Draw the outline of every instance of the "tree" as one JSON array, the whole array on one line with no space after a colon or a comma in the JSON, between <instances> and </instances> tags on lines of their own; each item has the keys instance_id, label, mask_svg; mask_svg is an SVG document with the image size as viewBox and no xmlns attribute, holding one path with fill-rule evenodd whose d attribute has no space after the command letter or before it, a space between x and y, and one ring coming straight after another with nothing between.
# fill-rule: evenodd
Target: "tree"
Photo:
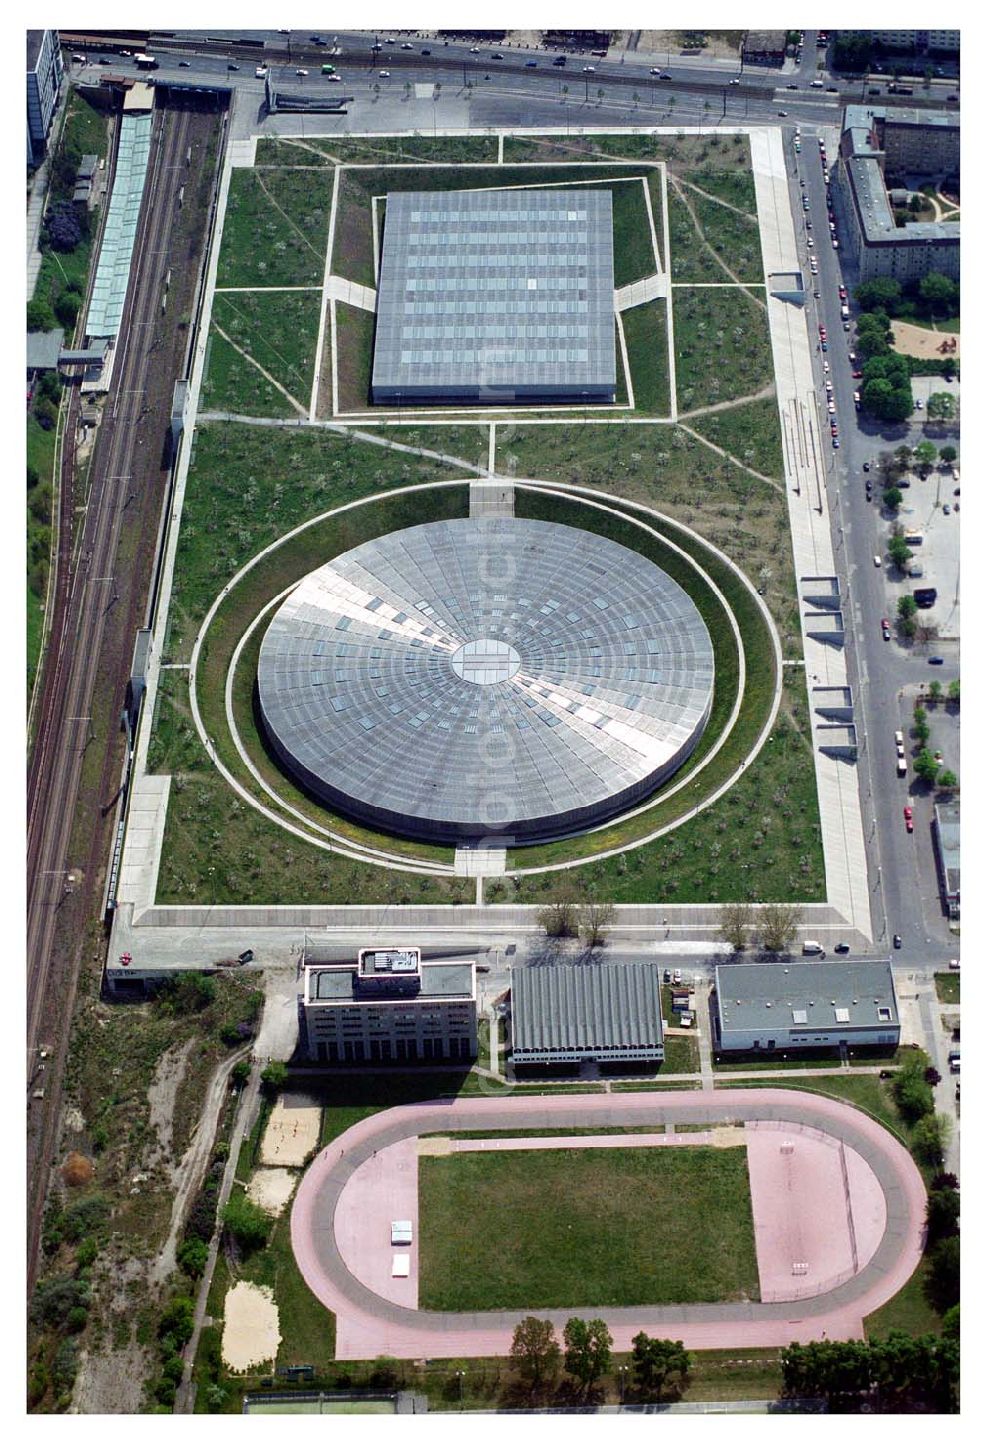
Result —
<instances>
[{"instance_id":1,"label":"tree","mask_svg":"<svg viewBox=\"0 0 1000 1445\"><path fill-rule=\"evenodd\" d=\"M911 594L904 594L898 598L897 607L897 615L902 620L913 617L917 610L916 602L914 598Z\"/></svg>"},{"instance_id":2,"label":"tree","mask_svg":"<svg viewBox=\"0 0 1000 1445\"><path fill-rule=\"evenodd\" d=\"M933 1112L934 1102L932 1087L925 1081L919 1062L909 1062L896 1072L892 1082L893 1097L905 1121L910 1124L914 1124L923 1117Z\"/></svg>"},{"instance_id":3,"label":"tree","mask_svg":"<svg viewBox=\"0 0 1000 1445\"><path fill-rule=\"evenodd\" d=\"M576 936L579 930L579 912L578 905L572 901L565 884L560 884L555 899L537 910L536 918L539 925L549 937L558 938Z\"/></svg>"},{"instance_id":4,"label":"tree","mask_svg":"<svg viewBox=\"0 0 1000 1445\"><path fill-rule=\"evenodd\" d=\"M887 509L894 512L898 510L903 500L903 495L901 490L896 487L889 487L883 494L883 502Z\"/></svg>"},{"instance_id":5,"label":"tree","mask_svg":"<svg viewBox=\"0 0 1000 1445\"><path fill-rule=\"evenodd\" d=\"M564 1329L565 1363L566 1372L578 1380L585 1397L589 1397L594 1384L609 1368L611 1356L611 1338L607 1323L597 1318L587 1321L574 1316L568 1320Z\"/></svg>"},{"instance_id":6,"label":"tree","mask_svg":"<svg viewBox=\"0 0 1000 1445\"><path fill-rule=\"evenodd\" d=\"M946 1116L935 1113L927 1113L913 1127L910 1141L912 1152L919 1162L929 1166L940 1166L943 1160L945 1150L950 1141L951 1121Z\"/></svg>"},{"instance_id":7,"label":"tree","mask_svg":"<svg viewBox=\"0 0 1000 1445\"><path fill-rule=\"evenodd\" d=\"M960 679L956 678L949 682L947 691L949 701L960 702Z\"/></svg>"},{"instance_id":8,"label":"tree","mask_svg":"<svg viewBox=\"0 0 1000 1445\"><path fill-rule=\"evenodd\" d=\"M189 972L177 977L169 995L175 1012L180 1013L199 1012L215 1001L216 993L216 985L213 979L197 972Z\"/></svg>"},{"instance_id":9,"label":"tree","mask_svg":"<svg viewBox=\"0 0 1000 1445\"><path fill-rule=\"evenodd\" d=\"M552 1322L528 1315L514 1328L510 1357L511 1366L529 1386L533 1394L540 1386L553 1384L559 1367L560 1350Z\"/></svg>"},{"instance_id":10,"label":"tree","mask_svg":"<svg viewBox=\"0 0 1000 1445\"><path fill-rule=\"evenodd\" d=\"M74 250L84 237L84 224L79 213L71 203L62 202L52 207L46 215L43 225L43 239L53 250L65 253Z\"/></svg>"},{"instance_id":11,"label":"tree","mask_svg":"<svg viewBox=\"0 0 1000 1445\"><path fill-rule=\"evenodd\" d=\"M177 1261L183 1271L193 1278L199 1278L205 1269L208 1253L208 1245L198 1237L188 1236L177 1250Z\"/></svg>"},{"instance_id":12,"label":"tree","mask_svg":"<svg viewBox=\"0 0 1000 1445\"><path fill-rule=\"evenodd\" d=\"M224 1226L241 1249L249 1251L263 1247L267 1242L270 1234L272 1221L267 1213L243 1194L235 1194L222 1212L222 1222Z\"/></svg>"},{"instance_id":13,"label":"tree","mask_svg":"<svg viewBox=\"0 0 1000 1445\"><path fill-rule=\"evenodd\" d=\"M905 565L912 557L912 552L906 543L904 538L901 534L890 537L887 549L890 560L900 571Z\"/></svg>"},{"instance_id":14,"label":"tree","mask_svg":"<svg viewBox=\"0 0 1000 1445\"><path fill-rule=\"evenodd\" d=\"M958 1341L960 1337L960 1305L956 1304L946 1311L942 1323L942 1334L944 1338L951 1340Z\"/></svg>"},{"instance_id":15,"label":"tree","mask_svg":"<svg viewBox=\"0 0 1000 1445\"><path fill-rule=\"evenodd\" d=\"M65 329L70 330L74 327L82 304L82 296L78 289L67 287L60 292L54 304L55 315L58 321Z\"/></svg>"},{"instance_id":16,"label":"tree","mask_svg":"<svg viewBox=\"0 0 1000 1445\"><path fill-rule=\"evenodd\" d=\"M240 1088L244 1087L250 1076L251 1070L251 1066L249 1060L239 1060L232 1068L230 1077L233 1084Z\"/></svg>"},{"instance_id":17,"label":"tree","mask_svg":"<svg viewBox=\"0 0 1000 1445\"><path fill-rule=\"evenodd\" d=\"M952 770L942 770L937 777L937 786L941 789L952 789L958 787L958 777Z\"/></svg>"},{"instance_id":18,"label":"tree","mask_svg":"<svg viewBox=\"0 0 1000 1445\"><path fill-rule=\"evenodd\" d=\"M194 1300L185 1295L178 1295L173 1298L161 1317L158 1326L158 1334L161 1339L171 1338L180 1346L192 1337L194 1326Z\"/></svg>"},{"instance_id":19,"label":"tree","mask_svg":"<svg viewBox=\"0 0 1000 1445\"><path fill-rule=\"evenodd\" d=\"M632 1340L633 1375L640 1388L645 1392L653 1392L658 1400L669 1383L676 1394L686 1381L690 1370L690 1355L684 1348L682 1341L650 1339L643 1331Z\"/></svg>"},{"instance_id":20,"label":"tree","mask_svg":"<svg viewBox=\"0 0 1000 1445\"><path fill-rule=\"evenodd\" d=\"M929 420L949 420L954 417L956 410L955 400L951 393L945 392L934 392L927 398L926 411ZM945 449L941 448L942 458ZM954 451L953 447L948 449Z\"/></svg>"},{"instance_id":21,"label":"tree","mask_svg":"<svg viewBox=\"0 0 1000 1445\"><path fill-rule=\"evenodd\" d=\"M881 307L890 315L902 296L902 286L899 281L888 277L878 277L858 285L855 290L855 302L862 313L872 312Z\"/></svg>"},{"instance_id":22,"label":"tree","mask_svg":"<svg viewBox=\"0 0 1000 1445\"><path fill-rule=\"evenodd\" d=\"M942 1314L960 1302L960 1242L958 1236L951 1236L939 1242L930 1253L925 1286L925 1291L933 1307Z\"/></svg>"},{"instance_id":23,"label":"tree","mask_svg":"<svg viewBox=\"0 0 1000 1445\"><path fill-rule=\"evenodd\" d=\"M943 691L941 683L935 678L929 685L928 689L929 697L932 702L936 703L940 700Z\"/></svg>"},{"instance_id":24,"label":"tree","mask_svg":"<svg viewBox=\"0 0 1000 1445\"><path fill-rule=\"evenodd\" d=\"M49 331L55 328L55 319L52 307L47 300L37 297L27 302L26 315L26 325L28 331Z\"/></svg>"},{"instance_id":25,"label":"tree","mask_svg":"<svg viewBox=\"0 0 1000 1445\"><path fill-rule=\"evenodd\" d=\"M926 1208L927 1246L931 1247L940 1240L958 1234L961 1206L959 1193L952 1189L932 1189L928 1195Z\"/></svg>"},{"instance_id":26,"label":"tree","mask_svg":"<svg viewBox=\"0 0 1000 1445\"><path fill-rule=\"evenodd\" d=\"M613 903L588 902L579 909L579 931L588 947L594 948L604 943L607 931L613 924L617 915L617 911Z\"/></svg>"},{"instance_id":27,"label":"tree","mask_svg":"<svg viewBox=\"0 0 1000 1445\"><path fill-rule=\"evenodd\" d=\"M918 777L929 785L933 785L936 781L940 766L928 749L924 747L917 755L914 761L914 771Z\"/></svg>"},{"instance_id":28,"label":"tree","mask_svg":"<svg viewBox=\"0 0 1000 1445\"><path fill-rule=\"evenodd\" d=\"M261 1072L261 1084L268 1093L276 1094L287 1084L288 1071L286 1065L279 1061L272 1061Z\"/></svg>"},{"instance_id":29,"label":"tree","mask_svg":"<svg viewBox=\"0 0 1000 1445\"><path fill-rule=\"evenodd\" d=\"M742 952L750 945L751 933L754 917L754 910L748 903L734 902L722 906L718 931L721 939L730 945L735 952Z\"/></svg>"},{"instance_id":30,"label":"tree","mask_svg":"<svg viewBox=\"0 0 1000 1445\"><path fill-rule=\"evenodd\" d=\"M919 281L918 292L921 300L927 304L931 316L934 317L936 311L947 311L953 307L957 299L958 289L956 283L949 278L937 272L929 272Z\"/></svg>"},{"instance_id":31,"label":"tree","mask_svg":"<svg viewBox=\"0 0 1000 1445\"><path fill-rule=\"evenodd\" d=\"M782 953L786 951L801 920L801 909L793 905L773 903L762 905L759 911L759 933L761 948L768 953Z\"/></svg>"},{"instance_id":32,"label":"tree","mask_svg":"<svg viewBox=\"0 0 1000 1445\"><path fill-rule=\"evenodd\" d=\"M905 385L894 385L887 378L876 378L871 381L863 381L862 399L865 410L876 419L890 423L896 423L906 420L913 410L912 392L908 379Z\"/></svg>"},{"instance_id":33,"label":"tree","mask_svg":"<svg viewBox=\"0 0 1000 1445\"><path fill-rule=\"evenodd\" d=\"M942 462L950 466L957 460L958 454L956 448L950 444L940 447L939 455Z\"/></svg>"},{"instance_id":34,"label":"tree","mask_svg":"<svg viewBox=\"0 0 1000 1445\"><path fill-rule=\"evenodd\" d=\"M914 455L919 465L921 472L921 476L925 477L937 458L937 450L933 443L925 440L920 442L914 450Z\"/></svg>"}]
</instances>

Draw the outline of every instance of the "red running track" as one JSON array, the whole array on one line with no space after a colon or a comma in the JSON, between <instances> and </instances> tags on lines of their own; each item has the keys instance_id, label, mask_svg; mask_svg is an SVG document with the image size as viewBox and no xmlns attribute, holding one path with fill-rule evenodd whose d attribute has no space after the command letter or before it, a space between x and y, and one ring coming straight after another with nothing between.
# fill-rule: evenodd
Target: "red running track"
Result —
<instances>
[{"instance_id":1,"label":"red running track","mask_svg":"<svg viewBox=\"0 0 1000 1445\"><path fill-rule=\"evenodd\" d=\"M381 1278L390 1255L383 1216L412 1218L419 1241L415 1193L415 1146L392 1148L423 1133L471 1129L562 1128L655 1123L748 1122L748 1152L762 1288L761 1302L603 1309L616 1350L627 1350L639 1329L654 1337L681 1338L689 1348L775 1347L819 1338L861 1338L864 1318L902 1288L920 1260L926 1195L919 1172L905 1147L874 1120L854 1107L823 1096L782 1089L730 1089L698 1092L664 1091L589 1095L469 1097L402 1106L363 1119L326 1148L308 1169L294 1201L290 1228L295 1257L310 1289L337 1317L337 1359L436 1358L507 1355L513 1328L526 1311L434 1312L415 1309L413 1284L396 1290ZM559 1331L576 1310L544 1311ZM389 1179L400 1193L380 1202L380 1189ZM808 1263L806 1276L792 1272L795 1263Z\"/></svg>"}]
</instances>

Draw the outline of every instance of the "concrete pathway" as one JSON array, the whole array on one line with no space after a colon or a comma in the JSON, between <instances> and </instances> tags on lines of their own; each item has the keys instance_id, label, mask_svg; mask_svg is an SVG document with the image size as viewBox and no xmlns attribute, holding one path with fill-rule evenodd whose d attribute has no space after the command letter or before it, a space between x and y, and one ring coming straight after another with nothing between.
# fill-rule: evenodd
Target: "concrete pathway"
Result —
<instances>
[{"instance_id":1,"label":"concrete pathway","mask_svg":"<svg viewBox=\"0 0 1000 1445\"><path fill-rule=\"evenodd\" d=\"M374 289L346 279L338 275L332 275L328 277L327 289L328 295L333 299L367 311L373 314L376 310L377 293Z\"/></svg>"},{"instance_id":2,"label":"concrete pathway","mask_svg":"<svg viewBox=\"0 0 1000 1445\"><path fill-rule=\"evenodd\" d=\"M810 687L846 687L848 679L844 649L808 636L804 616L811 608L803 596L805 579L835 578L837 573L827 496L824 457L825 427L821 427L813 381L811 338L804 310L768 295L767 303L783 442L792 546L799 589L806 674ZM859 777L856 763L820 752L817 743L817 717L813 700L810 712L828 898L867 940L873 937ZM780 128L752 128L750 138L765 275L800 268Z\"/></svg>"},{"instance_id":3,"label":"concrete pathway","mask_svg":"<svg viewBox=\"0 0 1000 1445\"><path fill-rule=\"evenodd\" d=\"M839 1141L867 1162L885 1199L886 1227L869 1261L850 1278L822 1294L790 1303L773 1301L602 1309L615 1350L626 1350L638 1329L657 1337L681 1338L690 1349L773 1347L823 1338L861 1338L864 1317L893 1296L907 1281L920 1260L926 1194L920 1175L906 1148L870 1117L836 1100L791 1091L758 1089L705 1093L676 1091L657 1094L612 1094L470 1098L397 1107L362 1120L321 1153L304 1176L292 1208L291 1235L295 1257L310 1288L337 1317L337 1359L370 1359L386 1353L401 1358L446 1358L506 1355L523 1311L431 1312L403 1308L379 1297L358 1280L339 1253L330 1226L343 1193L357 1169L377 1151L419 1134L469 1130L605 1126L615 1123L646 1124L770 1122L777 1137L810 1131ZM574 1309L546 1310L559 1332Z\"/></svg>"},{"instance_id":4,"label":"concrete pathway","mask_svg":"<svg viewBox=\"0 0 1000 1445\"><path fill-rule=\"evenodd\" d=\"M662 272L644 278L640 281L617 288L614 292L614 309L619 312L645 303L654 299L666 297L668 289L668 277Z\"/></svg>"}]
</instances>

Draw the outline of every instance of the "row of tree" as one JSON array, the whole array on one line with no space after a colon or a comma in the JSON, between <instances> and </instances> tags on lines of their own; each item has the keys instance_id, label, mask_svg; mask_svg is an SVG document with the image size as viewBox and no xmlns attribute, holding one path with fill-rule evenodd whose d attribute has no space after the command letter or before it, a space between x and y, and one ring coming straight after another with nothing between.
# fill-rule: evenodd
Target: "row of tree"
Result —
<instances>
[{"instance_id":1,"label":"row of tree","mask_svg":"<svg viewBox=\"0 0 1000 1445\"><path fill-rule=\"evenodd\" d=\"M563 1346L561 1350L551 1321L529 1315L515 1327L509 1361L534 1398L553 1390L561 1369L573 1380L584 1399L590 1400L599 1381L610 1370L612 1342L608 1325L601 1319L585 1320L575 1317L568 1320L563 1332ZM661 1399L666 1393L676 1397L686 1385L690 1369L690 1358L681 1341L652 1339L643 1331L634 1337L628 1373L632 1387L646 1399Z\"/></svg>"},{"instance_id":2,"label":"row of tree","mask_svg":"<svg viewBox=\"0 0 1000 1445\"><path fill-rule=\"evenodd\" d=\"M857 306L862 313L884 312L888 317L902 319L913 318L942 319L960 314L960 283L940 273L930 272L918 280L904 284L892 277L877 277L859 284L854 293Z\"/></svg>"},{"instance_id":3,"label":"row of tree","mask_svg":"<svg viewBox=\"0 0 1000 1445\"><path fill-rule=\"evenodd\" d=\"M737 952L742 952L755 945L763 953L778 954L786 952L801 921L803 911L794 905L775 903L755 905L743 902L733 902L723 906L720 915L719 936Z\"/></svg>"},{"instance_id":4,"label":"row of tree","mask_svg":"<svg viewBox=\"0 0 1000 1445\"><path fill-rule=\"evenodd\" d=\"M608 929L612 926L616 916L614 904L594 902L576 903L567 894L563 893L537 911L537 921L548 936L554 938L581 937L588 947L597 947L603 943Z\"/></svg>"},{"instance_id":5,"label":"row of tree","mask_svg":"<svg viewBox=\"0 0 1000 1445\"><path fill-rule=\"evenodd\" d=\"M958 1322L956 1317L952 1331L940 1337L933 1335L915 1337L900 1331L891 1331L884 1339L837 1341L822 1340L805 1345L794 1343L782 1351L784 1393L792 1398L824 1398L832 1409L849 1412L865 1408L879 1412L912 1412L918 1409L950 1414L958 1410L959 1368Z\"/></svg>"}]
</instances>

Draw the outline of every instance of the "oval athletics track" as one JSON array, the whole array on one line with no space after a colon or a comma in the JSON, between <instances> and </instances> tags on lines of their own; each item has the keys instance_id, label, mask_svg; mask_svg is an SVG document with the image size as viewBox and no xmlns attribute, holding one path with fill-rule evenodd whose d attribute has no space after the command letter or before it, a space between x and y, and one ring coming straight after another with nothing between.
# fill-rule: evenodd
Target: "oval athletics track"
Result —
<instances>
[{"instance_id":1,"label":"oval athletics track","mask_svg":"<svg viewBox=\"0 0 1000 1445\"><path fill-rule=\"evenodd\" d=\"M379 1162L399 1155L392 1147L425 1134L469 1130L533 1130L704 1122L707 1126L740 1122L797 1138L822 1136L841 1150L842 1157L860 1156L862 1173L877 1184L881 1237L856 1251L859 1268L823 1292L802 1298L706 1305L643 1306L602 1310L617 1350L628 1350L635 1333L682 1339L689 1349L779 1347L799 1340L862 1338L864 1317L890 1299L906 1282L920 1261L926 1196L920 1173L904 1146L864 1112L821 1095L765 1089L591 1095L467 1097L395 1107L358 1122L324 1149L307 1170L292 1206L291 1237L297 1263L310 1290L337 1316L337 1359L483 1357L509 1354L513 1328L528 1311L430 1312L391 1300L362 1282L350 1267L341 1244L351 1230L337 1204L358 1201L356 1174L363 1166L375 1185ZM754 1189L754 1212L760 1267L762 1235L767 1235L766 1203ZM545 1310L558 1332L577 1309ZM801 1201L823 1212L822 1198ZM404 1288L414 1298L415 1282ZM390 1253L387 1235L380 1248Z\"/></svg>"}]
</instances>

